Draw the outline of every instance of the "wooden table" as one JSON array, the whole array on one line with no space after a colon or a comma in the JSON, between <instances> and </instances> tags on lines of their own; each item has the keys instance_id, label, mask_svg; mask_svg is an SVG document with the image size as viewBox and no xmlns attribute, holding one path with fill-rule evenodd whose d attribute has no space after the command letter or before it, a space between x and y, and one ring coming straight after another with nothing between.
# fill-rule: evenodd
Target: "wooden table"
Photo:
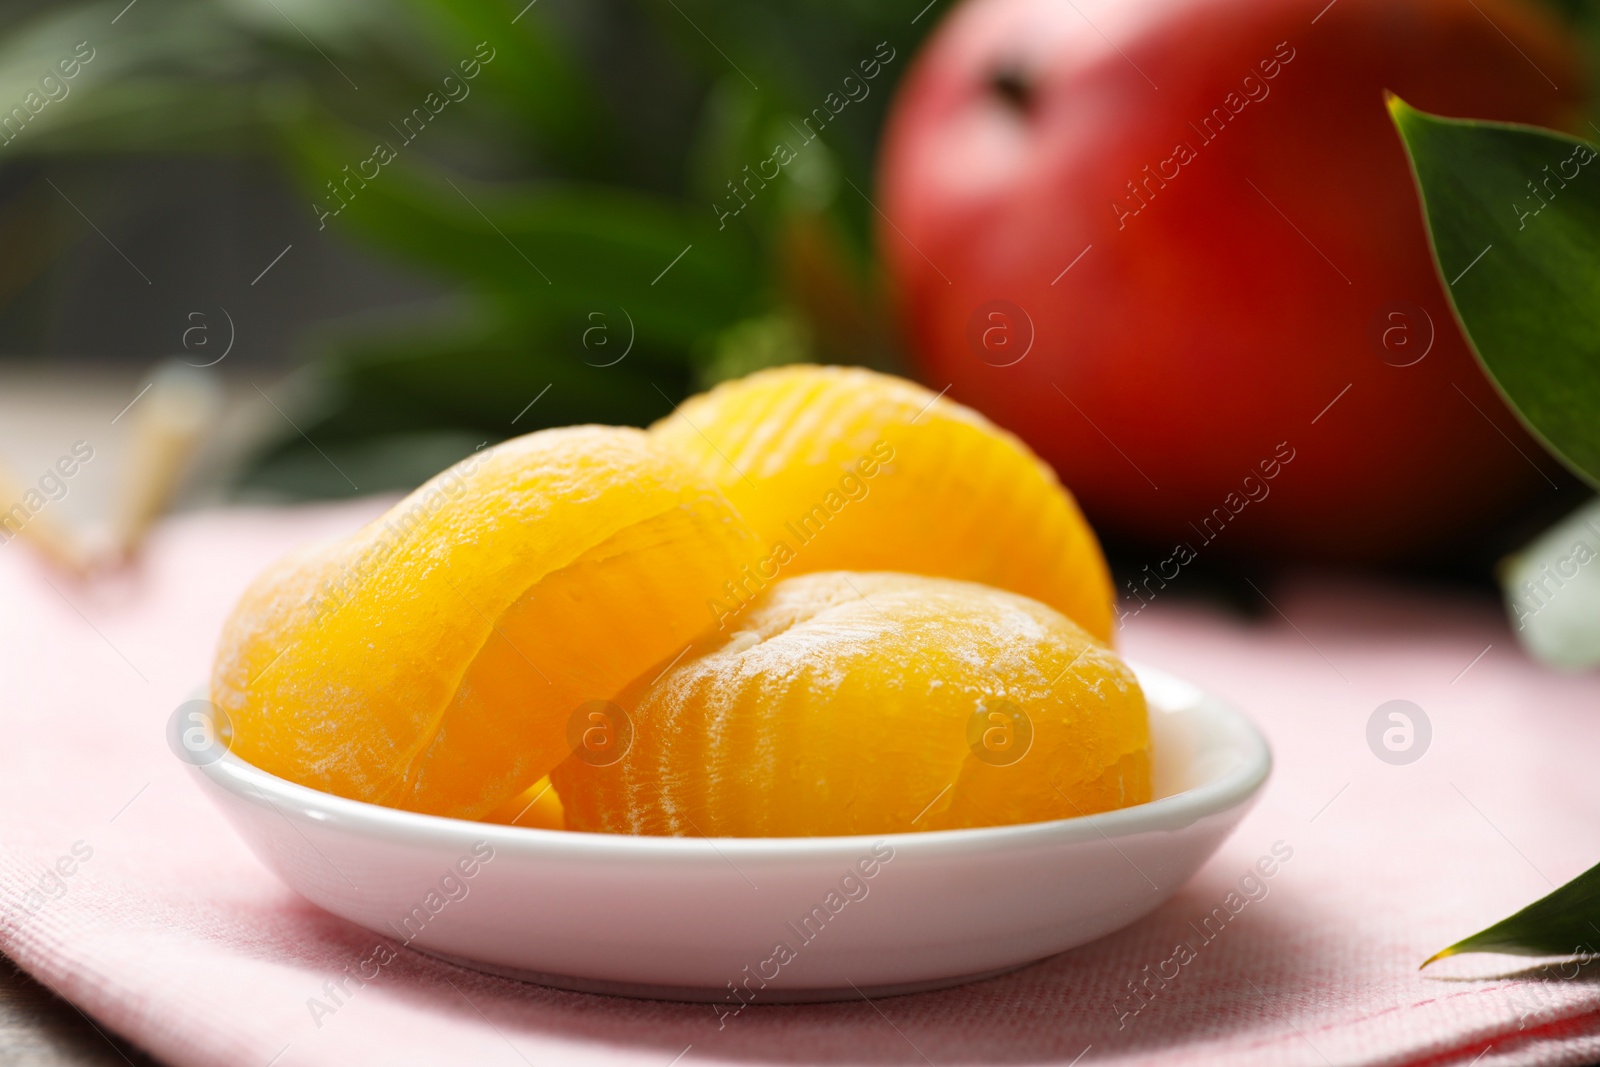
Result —
<instances>
[{"instance_id":1,"label":"wooden table","mask_svg":"<svg viewBox=\"0 0 1600 1067\"><path fill-rule=\"evenodd\" d=\"M45 1067L92 1065L96 1067L129 1064L140 1067L156 1062L100 1027L67 1002L17 968L11 960L0 956L0 1036L0 1064Z\"/></svg>"}]
</instances>

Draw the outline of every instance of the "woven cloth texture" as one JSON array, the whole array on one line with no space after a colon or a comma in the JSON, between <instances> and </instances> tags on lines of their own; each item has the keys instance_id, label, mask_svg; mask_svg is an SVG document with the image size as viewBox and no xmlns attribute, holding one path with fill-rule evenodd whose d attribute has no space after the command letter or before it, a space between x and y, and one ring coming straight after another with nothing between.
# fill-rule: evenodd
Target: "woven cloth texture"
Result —
<instances>
[{"instance_id":1,"label":"woven cloth texture","mask_svg":"<svg viewBox=\"0 0 1600 1067\"><path fill-rule=\"evenodd\" d=\"M1294 576L1266 588L1274 605L1252 620L1163 591L1121 630L1123 650L1228 698L1260 724L1274 748L1275 772L1253 812L1195 878L1149 918L1092 944L990 981L910 997L808 1006L751 1006L721 1027L712 1007L567 993L479 974L408 951L329 1013L310 1010L328 980L373 951L378 936L319 910L286 888L254 858L166 747L167 716L204 683L223 619L250 578L290 547L351 531L382 507L371 500L336 506L203 512L164 525L137 571L90 587L45 572L17 543L0 549L0 948L97 1022L173 1064L622 1064L655 1067L710 1062L913 1064L1575 1064L1600 1060L1600 968L1490 956L1459 957L1418 973L1431 952L1521 907L1600 859L1600 785L1592 769L1600 743L1600 676L1562 676L1527 660L1492 601L1452 592ZM1433 727L1427 754L1407 766L1386 764L1368 747L1368 718L1392 699L1415 701ZM1209 940L1197 926L1275 846L1293 854Z\"/></svg>"}]
</instances>

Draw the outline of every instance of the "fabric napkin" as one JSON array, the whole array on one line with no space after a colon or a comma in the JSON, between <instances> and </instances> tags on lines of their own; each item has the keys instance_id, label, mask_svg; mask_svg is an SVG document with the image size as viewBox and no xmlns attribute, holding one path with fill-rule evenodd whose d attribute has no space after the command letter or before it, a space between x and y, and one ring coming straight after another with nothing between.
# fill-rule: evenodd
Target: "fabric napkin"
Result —
<instances>
[{"instance_id":1,"label":"fabric napkin","mask_svg":"<svg viewBox=\"0 0 1600 1067\"><path fill-rule=\"evenodd\" d=\"M1258 805L1201 874L1149 918L1098 942L994 980L917 996L810 1006L751 1006L721 1027L712 1007L575 994L494 978L402 950L377 979L332 1003L325 985L375 950L378 937L303 902L254 859L165 746L165 720L205 679L221 621L251 576L291 546L352 530L382 505L366 501L336 507L218 512L182 517L160 530L141 569L106 585L77 586L43 570L16 544L0 549L0 948L107 1028L175 1064L634 1064L652 1067L712 1062L961 1064L1558 1064L1600 1060L1600 968L1476 955L1416 970L1431 952L1525 905L1600 859L1600 793L1592 755L1600 749L1600 676L1559 676L1525 659L1493 601L1447 592L1302 578L1267 587L1273 609L1252 622L1160 592L1120 633L1125 651L1232 699L1266 730L1277 768ZM1411 728L1376 711L1392 700L1412 701Z\"/></svg>"}]
</instances>

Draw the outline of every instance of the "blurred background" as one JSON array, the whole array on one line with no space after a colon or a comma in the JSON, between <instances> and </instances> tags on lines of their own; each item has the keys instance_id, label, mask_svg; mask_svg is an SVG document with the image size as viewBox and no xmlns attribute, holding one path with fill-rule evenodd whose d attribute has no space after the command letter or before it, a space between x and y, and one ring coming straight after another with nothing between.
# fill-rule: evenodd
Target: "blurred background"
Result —
<instances>
[{"instance_id":1,"label":"blurred background","mask_svg":"<svg viewBox=\"0 0 1600 1067\"><path fill-rule=\"evenodd\" d=\"M665 415L684 394L767 365L802 360L855 363L914 374L875 248L874 166L887 105L925 35L948 13L946 1L799 0L762 6L703 0L213 0L9 0L0 5L0 454L24 487L81 438L101 451L74 476L58 514L93 521L122 481L141 419L199 420L206 443L194 461L147 476L144 498L161 498L181 474L181 502L305 499L407 489L487 441L577 420L643 424ZM746 180L826 102L828 127L772 182ZM1538 0L1587 54L1600 18L1585 0ZM186 454L181 444L144 441L144 452ZM1482 554L1457 574L1488 581ZM1565 484L1555 514L1583 495Z\"/></svg>"},{"instance_id":2,"label":"blurred background","mask_svg":"<svg viewBox=\"0 0 1600 1067\"><path fill-rule=\"evenodd\" d=\"M823 0L766 7L683 0L640 2L365 0L333 5L302 0L120 0L114 3L10 2L0 8L0 101L46 100L0 144L0 417L22 452L9 458L24 474L47 457L28 454L41 394L69 382L68 402L116 416L163 358L210 365L236 404L209 488L234 495L321 496L409 488L485 440L572 421L648 422L693 388L767 364L806 359L898 365L868 233L874 145L890 91L935 12L913 24L891 5ZM710 205L735 202L728 182L771 155L772 130L800 120L875 52L892 57L792 168L727 225ZM38 81L78 49L78 74L41 95Z\"/></svg>"}]
</instances>

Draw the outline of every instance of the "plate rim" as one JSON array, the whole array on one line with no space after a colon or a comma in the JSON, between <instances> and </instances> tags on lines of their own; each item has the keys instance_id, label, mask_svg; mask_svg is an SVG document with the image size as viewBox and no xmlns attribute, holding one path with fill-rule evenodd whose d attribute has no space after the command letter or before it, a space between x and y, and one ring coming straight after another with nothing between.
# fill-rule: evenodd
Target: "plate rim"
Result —
<instances>
[{"instance_id":1,"label":"plate rim","mask_svg":"<svg viewBox=\"0 0 1600 1067\"><path fill-rule=\"evenodd\" d=\"M1054 820L972 828L798 837L683 837L619 834L513 826L410 811L342 797L280 778L228 752L214 762L189 769L218 789L248 800L264 800L275 808L287 802L313 821L329 823L336 819L344 830L407 844L457 844L464 839L482 840L496 848L588 858L625 855L630 859L670 860L731 852L746 859L774 859L868 850L875 844L888 843L897 852L957 852L1067 844L1159 831L1173 831L1252 802L1272 773L1271 749L1256 723L1230 703L1166 671L1129 660L1138 677L1193 691L1195 702L1226 721L1225 729L1244 758L1214 778L1170 796L1115 810Z\"/></svg>"}]
</instances>

